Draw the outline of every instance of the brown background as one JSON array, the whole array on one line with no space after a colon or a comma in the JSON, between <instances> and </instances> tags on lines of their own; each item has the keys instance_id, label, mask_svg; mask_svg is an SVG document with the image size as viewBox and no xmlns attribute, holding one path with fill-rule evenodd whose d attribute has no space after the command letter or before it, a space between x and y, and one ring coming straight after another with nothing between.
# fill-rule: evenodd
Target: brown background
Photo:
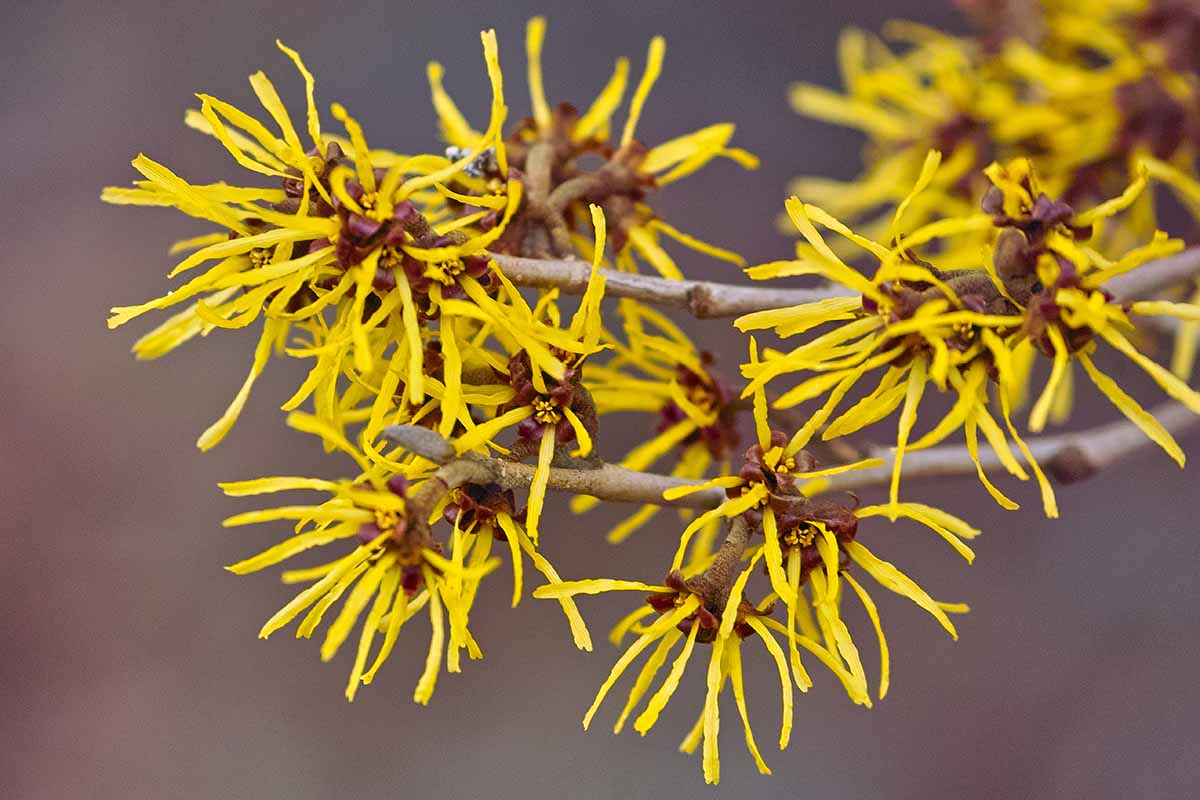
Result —
<instances>
[{"instance_id":1,"label":"brown background","mask_svg":"<svg viewBox=\"0 0 1200 800\"><path fill-rule=\"evenodd\" d=\"M350 466L284 429L277 406L299 379L293 365L273 363L230 439L212 454L198 454L192 442L232 396L249 362L250 335L220 332L157 363L136 364L126 351L145 323L106 333L105 309L163 292L167 242L199 230L168 212L103 207L98 188L133 178L128 160L141 149L196 181L237 175L219 147L180 124L196 89L246 104L245 76L262 66L298 100L290 66L271 44L276 35L301 51L317 75L320 104L340 99L361 119L375 144L410 151L430 147L434 129L422 67L433 56L448 64L450 88L465 108L484 108L485 90L477 31L497 27L515 115L527 111L521 54L523 18L537 10L551 17L546 60L551 97L587 102L622 52L641 60L650 34L668 35L668 60L639 132L650 143L718 119L739 122L738 141L765 160L756 174L722 163L664 194L663 207L686 229L764 261L788 252L773 226L788 176L799 173L852 174L859 138L794 116L783 101L789 80L833 81L835 32L851 21L873 29L893 15L933 22L952 18L939 2L665 4L381 3L353 7L295 0L267 3L8 4L2 33L4 246L0 413L0 795L11 798L674 797L703 793L699 761L674 752L701 701L698 675L692 673L649 740L606 732L620 704L607 705L591 734L579 731L581 713L616 656L603 634L627 605L619 599L584 600L599 652L574 652L558 608L532 601L509 611L505 578L493 582L474 619L488 659L442 681L430 709L409 702L425 645L416 634L352 707L342 699L347 660L321 665L314 642L254 639L260 623L290 595L269 573L239 580L219 568L276 540L279 529L222 530L218 521L241 506L218 495L217 480L284 473L338 476ZM755 776L731 710L725 727L723 794L762 797L1195 797L1197 684L1197 473L1148 452L1118 471L1061 493L1063 521L1039 520L1033 491L1020 487L1028 512L1005 515L972 480L913 485L910 495L939 502L986 528L971 568L915 526L872 526L867 538L943 599L971 601L957 644L908 602L876 593L895 655L893 694L872 711L852 707L827 674L798 704L797 730L787 753L775 752L777 686L772 666L753 658L751 709L774 779ZM656 578L670 550L671 526L650 529L618 551L601 539L616 510L578 519L556 514L547 526L547 549L564 575ZM610 457L645 432L630 424L602 441ZM736 270L692 258L695 276L735 278ZM743 354L734 337L720 334L718 350L731 361ZM1110 414L1091 399L1079 420ZM859 624L868 659L875 659L868 629Z\"/></svg>"}]
</instances>

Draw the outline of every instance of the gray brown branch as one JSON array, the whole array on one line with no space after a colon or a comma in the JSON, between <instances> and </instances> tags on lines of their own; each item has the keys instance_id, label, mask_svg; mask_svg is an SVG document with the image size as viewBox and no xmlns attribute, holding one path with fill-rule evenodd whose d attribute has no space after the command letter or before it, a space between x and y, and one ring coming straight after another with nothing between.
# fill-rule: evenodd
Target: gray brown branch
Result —
<instances>
[{"instance_id":1,"label":"gray brown branch","mask_svg":"<svg viewBox=\"0 0 1200 800\"><path fill-rule=\"evenodd\" d=\"M1124 419L1076 432L1030 438L1027 443L1034 457L1050 476L1060 483L1067 484L1086 479L1142 450L1157 447L1133 424ZM906 453L902 466L902 479L912 479L974 475L976 467L965 447L946 445ZM851 490L890 483L894 454L882 449L871 454L886 460L882 466L840 474L830 478L830 491ZM1181 404L1170 402L1150 409L1150 413L1176 438L1200 428L1200 418ZM990 473L1004 469L994 450L982 445L978 453L983 470ZM1019 452L1014 452L1019 461L1027 463Z\"/></svg>"},{"instance_id":2,"label":"gray brown branch","mask_svg":"<svg viewBox=\"0 0 1200 800\"><path fill-rule=\"evenodd\" d=\"M1151 261L1122 275L1117 276L1108 281L1104 286L1120 300L1131 301L1147 298L1166 288L1183 282L1200 274L1200 247L1193 247L1176 254Z\"/></svg>"},{"instance_id":3,"label":"gray brown branch","mask_svg":"<svg viewBox=\"0 0 1200 800\"><path fill-rule=\"evenodd\" d=\"M725 317L847 294L843 287L782 290L696 281L671 281L662 278L604 270L608 296L632 297L658 305L683 309L699 318ZM551 467L548 489L593 496L609 502L646 503L688 508L712 508L724 501L726 492L718 488L701 490L668 502L661 494L668 489L700 482L670 476L632 471L607 463L593 469ZM1132 423L1122 420L1081 432L1032 438L1028 443L1034 457L1060 482L1068 483L1089 477L1153 443ZM457 458L450 443L433 431L415 426L392 426L384 435L407 450L443 466L437 475L449 488L462 483L495 483L507 489L528 488L533 479L534 466L470 453ZM566 293L583 294L590 275L590 267L577 259L555 260L528 259L498 254L493 256L508 278L519 285L558 289ZM1121 301L1144 297L1200 273L1200 248L1155 260L1106 284ZM905 454L903 478L944 477L973 474L976 468L964 446L941 446ZM836 475L830 481L830 490L849 490L890 482L892 453L882 450L872 454L885 459L884 466ZM1169 432L1178 436L1200 426L1200 419L1178 403L1167 403L1151 411ZM994 451L984 446L978 456L985 472L1003 467Z\"/></svg>"},{"instance_id":4,"label":"gray brown branch","mask_svg":"<svg viewBox=\"0 0 1200 800\"><path fill-rule=\"evenodd\" d=\"M1085 479L1143 450L1155 446L1136 426L1124 419L1078 432L1030 438L1026 441L1034 457L1058 483L1068 484ZM722 488L705 489L668 502L661 495L667 489L701 482L666 475L638 472L607 464L595 469L551 468L548 489L593 496L609 502L647 503L673 507L714 508L727 498ZM421 427L398 425L385 429L385 437L407 450L444 466L463 464L462 473L471 475L469 482L491 482L508 489L527 489L533 478L534 466L470 453L456 458L452 447L440 435ZM975 475L976 468L965 446L942 446L906 453L901 476L906 479ZM842 491L884 485L890 482L893 454L882 449L872 455L886 460L882 466L830 476L828 491ZM1150 411L1173 436L1181 437L1200 428L1200 418L1178 402L1168 402ZM978 456L984 470L993 473L1004 468L993 449L981 445Z\"/></svg>"},{"instance_id":5,"label":"gray brown branch","mask_svg":"<svg viewBox=\"0 0 1200 800\"><path fill-rule=\"evenodd\" d=\"M609 502L646 503L677 507L698 508L713 508L726 498L722 489L705 489L668 502L661 494L668 489L701 482L664 475L634 471L610 464L604 464L596 468L582 469L551 467L547 488L570 493L594 496ZM467 483L495 483L506 489L524 489L530 486L536 468L532 465L470 453L456 457L452 446L436 432L416 426L396 425L385 429L384 437L408 451L441 465L444 471L457 464L469 464L473 476Z\"/></svg>"},{"instance_id":6,"label":"gray brown branch","mask_svg":"<svg viewBox=\"0 0 1200 800\"><path fill-rule=\"evenodd\" d=\"M606 295L610 297L629 297L657 306L680 309L700 319L734 317L757 311L803 304L833 297L851 296L856 293L845 287L833 285L807 289L782 289L769 286L739 285L705 281L679 280L601 269L606 279ZM578 259L531 259L496 253L492 257L505 275L516 285L540 288L557 288L565 294L581 294L586 290L591 266ZM1194 247L1172 256L1157 259L1109 281L1105 286L1120 300L1130 301L1147 297L1164 288L1184 281L1200 273L1200 247Z\"/></svg>"},{"instance_id":7,"label":"gray brown branch","mask_svg":"<svg viewBox=\"0 0 1200 800\"><path fill-rule=\"evenodd\" d=\"M1120 420L1080 431L1027 439L1033 456L1057 482L1069 483L1083 480L1155 444L1131 422ZM708 510L725 502L725 489L711 488L669 501L661 497L665 489L701 483L668 475L641 473L606 463L597 469L551 468L548 488L573 494L585 494L614 503L640 503ZM490 482L509 489L528 488L533 479L533 466L469 453L456 458L449 442L427 428L399 425L386 429L384 436L410 452L446 466L462 463L470 482ZM974 475L976 468L965 446L946 445L906 453L902 475L906 480ZM882 450L871 454L885 460L881 466L829 477L829 492L887 485L892 478L892 453ZM1176 438L1200 428L1200 417L1174 401L1151 409L1151 413ZM1000 459L989 446L979 446L979 462L987 472L1003 469Z\"/></svg>"},{"instance_id":8,"label":"gray brown branch","mask_svg":"<svg viewBox=\"0 0 1200 800\"><path fill-rule=\"evenodd\" d=\"M736 317L750 312L802 304L832 297L852 296L856 293L846 287L832 286L808 289L784 289L768 286L738 285L692 280L671 280L659 277L603 269L606 297L629 297L657 306L684 310L699 319ZM516 285L540 288L557 288L565 294L582 294L586 289L590 275L590 265L578 259L531 259L496 253L491 255L504 275Z\"/></svg>"}]
</instances>

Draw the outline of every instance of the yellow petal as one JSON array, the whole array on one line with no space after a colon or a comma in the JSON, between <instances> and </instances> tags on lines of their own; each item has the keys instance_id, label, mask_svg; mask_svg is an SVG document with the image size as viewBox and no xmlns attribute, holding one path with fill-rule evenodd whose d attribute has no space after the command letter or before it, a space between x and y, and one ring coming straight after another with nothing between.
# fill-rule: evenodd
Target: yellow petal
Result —
<instances>
[{"instance_id":1,"label":"yellow petal","mask_svg":"<svg viewBox=\"0 0 1200 800\"><path fill-rule=\"evenodd\" d=\"M677 689L687 664L691 656L700 626L699 621L695 619L689 631L683 648L674 661L666 679L648 702L647 706L634 722L634 729L644 736L653 726L670 698Z\"/></svg>"},{"instance_id":2,"label":"yellow petal","mask_svg":"<svg viewBox=\"0 0 1200 800\"><path fill-rule=\"evenodd\" d=\"M728 670L737 708L743 723L746 745L754 760L760 774L770 775L771 771L761 756L753 736L746 705L740 651L742 643L738 640L732 640L726 646L726 656L729 662Z\"/></svg>"},{"instance_id":3,"label":"yellow petal","mask_svg":"<svg viewBox=\"0 0 1200 800\"><path fill-rule=\"evenodd\" d=\"M508 428L517 424L532 415L532 409L527 406L520 406L475 427L454 441L455 451L460 454L474 450L495 437Z\"/></svg>"},{"instance_id":4,"label":"yellow petal","mask_svg":"<svg viewBox=\"0 0 1200 800\"><path fill-rule=\"evenodd\" d=\"M899 142L912 136L912 132L908 123L898 115L877 106L842 96L823 87L804 83L793 84L788 95L792 108L799 113L832 123L854 127L874 136Z\"/></svg>"},{"instance_id":5,"label":"yellow petal","mask_svg":"<svg viewBox=\"0 0 1200 800\"><path fill-rule=\"evenodd\" d=\"M389 604L395 596L401 574L400 570L390 565L385 572L371 609L362 630L354 662L345 693L347 700L353 702L359 686L364 682L364 671L371 644Z\"/></svg>"},{"instance_id":6,"label":"yellow petal","mask_svg":"<svg viewBox=\"0 0 1200 800\"><path fill-rule=\"evenodd\" d=\"M526 534L506 515L500 515L498 519L509 535L516 534L524 551L538 571L549 581L551 586L562 583L560 576L551 564L537 550ZM558 601L568 621L576 648L585 651L592 651L592 641L586 625L572 597L558 597Z\"/></svg>"},{"instance_id":7,"label":"yellow petal","mask_svg":"<svg viewBox=\"0 0 1200 800\"><path fill-rule=\"evenodd\" d=\"M629 64L627 58L617 58L612 76L585 113L580 117L573 130L571 136L573 142L582 141L594 135L607 136L600 132L606 130L613 113L621 101L627 80Z\"/></svg>"},{"instance_id":8,"label":"yellow petal","mask_svg":"<svg viewBox=\"0 0 1200 800\"><path fill-rule=\"evenodd\" d=\"M888 646L882 629L876 606L867 592L848 572L844 577L858 596L868 615L877 634L881 663L878 696L881 701L886 696L890 682L890 666Z\"/></svg>"},{"instance_id":9,"label":"yellow petal","mask_svg":"<svg viewBox=\"0 0 1200 800\"><path fill-rule=\"evenodd\" d=\"M361 546L343 559L323 578L300 593L268 620L259 632L259 638L266 638L272 633L287 624L302 611L324 595L346 575L372 555L388 534L382 534L371 543Z\"/></svg>"},{"instance_id":10,"label":"yellow petal","mask_svg":"<svg viewBox=\"0 0 1200 800\"><path fill-rule=\"evenodd\" d=\"M450 144L460 147L471 147L482 135L472 129L444 88L442 80L444 73L442 65L436 62L430 62L427 67L427 75L431 90L432 102L437 115L442 136Z\"/></svg>"},{"instance_id":11,"label":"yellow petal","mask_svg":"<svg viewBox=\"0 0 1200 800\"><path fill-rule=\"evenodd\" d=\"M975 415L971 415L967 419L964 426L966 444L970 458L975 465L979 480L997 503L1007 510L1017 510L1020 506L1002 493L988 478L979 459L978 449L977 426Z\"/></svg>"},{"instance_id":12,"label":"yellow petal","mask_svg":"<svg viewBox=\"0 0 1200 800\"><path fill-rule=\"evenodd\" d=\"M786 658L784 652L765 625L752 615L748 615L746 621L762 640L766 649L776 663L781 687L782 711L782 717L779 744L779 750L785 749L789 743L794 717L794 707L793 692Z\"/></svg>"},{"instance_id":13,"label":"yellow petal","mask_svg":"<svg viewBox=\"0 0 1200 800\"><path fill-rule=\"evenodd\" d=\"M1051 374L1043 391L1032 409L1029 420L1029 427L1032 432L1039 432L1043 430L1049 414L1053 400L1067 369L1069 353L1064 337L1056 325L1051 325L1046 330L1054 351L1054 356Z\"/></svg>"},{"instance_id":14,"label":"yellow petal","mask_svg":"<svg viewBox=\"0 0 1200 800\"><path fill-rule=\"evenodd\" d=\"M387 620L387 625L383 642L373 664L362 676L362 684L367 685L372 683L379 669L390 655L398 638L401 628L412 612L409 607L409 599L402 586L397 585L393 592L393 604Z\"/></svg>"},{"instance_id":15,"label":"yellow petal","mask_svg":"<svg viewBox=\"0 0 1200 800\"><path fill-rule=\"evenodd\" d=\"M430 569L423 568L424 579L428 588L431 630L430 643L423 672L414 691L413 700L419 704L427 705L434 692L440 667L445 636L444 615L440 589L434 575Z\"/></svg>"},{"instance_id":16,"label":"yellow petal","mask_svg":"<svg viewBox=\"0 0 1200 800\"><path fill-rule=\"evenodd\" d=\"M250 396L250 391L266 365L266 361L271 354L271 348L287 330L288 324L284 321L269 318L263 322L263 332L258 341L258 347L254 348L254 361L246 378L221 418L208 427L196 441L196 445L201 450L209 450L220 442L233 426Z\"/></svg>"},{"instance_id":17,"label":"yellow petal","mask_svg":"<svg viewBox=\"0 0 1200 800\"><path fill-rule=\"evenodd\" d=\"M699 604L699 600L694 596L689 596L682 605L657 620L646 628L645 632L626 650L614 665L584 717L582 726L587 730L595 714L607 693L635 658L652 642L656 640L694 611Z\"/></svg>"},{"instance_id":18,"label":"yellow petal","mask_svg":"<svg viewBox=\"0 0 1200 800\"><path fill-rule=\"evenodd\" d=\"M957 631L943 611L931 597L912 580L901 572L891 563L878 558L859 542L851 541L844 544L844 548L854 561L886 588L908 598L931 614L953 638L957 640Z\"/></svg>"},{"instance_id":19,"label":"yellow petal","mask_svg":"<svg viewBox=\"0 0 1200 800\"><path fill-rule=\"evenodd\" d=\"M320 651L321 659L326 662L333 657L347 637L362 611L375 593L384 575L394 563L395 557L389 554L383 557L370 568L354 587L341 611L329 629Z\"/></svg>"},{"instance_id":20,"label":"yellow petal","mask_svg":"<svg viewBox=\"0 0 1200 800\"><path fill-rule=\"evenodd\" d=\"M732 475L725 475L716 477L700 483L691 483L673 487L664 490L662 495L665 500L672 501L699 492L718 487L723 488L733 488L743 484L744 480L738 476Z\"/></svg>"},{"instance_id":21,"label":"yellow petal","mask_svg":"<svg viewBox=\"0 0 1200 800\"><path fill-rule=\"evenodd\" d=\"M890 502L893 506L898 503L899 484L902 470L902 463L908 439L916 420L917 410L926 386L926 361L924 357L916 357L908 378L904 405L901 412L898 428L897 442L889 493Z\"/></svg>"},{"instance_id":22,"label":"yellow petal","mask_svg":"<svg viewBox=\"0 0 1200 800\"><path fill-rule=\"evenodd\" d=\"M1148 412L1139 405L1132 397L1125 393L1113 379L1100 371L1086 353L1079 353L1078 358L1088 376L1101 392L1132 422L1149 438L1158 445L1182 468L1185 464L1186 456L1179 445L1169 432Z\"/></svg>"},{"instance_id":23,"label":"yellow petal","mask_svg":"<svg viewBox=\"0 0 1200 800\"><path fill-rule=\"evenodd\" d=\"M628 717L649 689L654 678L660 670L674 645L683 635L676 629L671 629L662 637L639 673L634 685L631 689L624 707L613 728L614 735L620 733Z\"/></svg>"},{"instance_id":24,"label":"yellow petal","mask_svg":"<svg viewBox=\"0 0 1200 800\"><path fill-rule=\"evenodd\" d=\"M619 144L623 147L633 141L635 130L648 95L660 75L665 51L665 40L660 36L655 36L651 41L648 52L646 66L642 76L631 100L629 112Z\"/></svg>"},{"instance_id":25,"label":"yellow petal","mask_svg":"<svg viewBox=\"0 0 1200 800\"><path fill-rule=\"evenodd\" d=\"M352 522L325 529L305 532L292 537L255 556L226 567L229 572L241 575L251 573L285 560L304 551L355 535L359 528L359 523Z\"/></svg>"},{"instance_id":26,"label":"yellow petal","mask_svg":"<svg viewBox=\"0 0 1200 800\"><path fill-rule=\"evenodd\" d=\"M796 685L802 692L806 692L812 685L812 680L801 663L795 635L798 612L800 606L801 594L800 582L802 563L799 548L795 547L789 549L787 556L787 577L791 594L798 601L787 606L787 619L788 645L791 667Z\"/></svg>"},{"instance_id":27,"label":"yellow petal","mask_svg":"<svg viewBox=\"0 0 1200 800\"><path fill-rule=\"evenodd\" d=\"M361 523L371 522L374 518L373 514L365 509L346 506L326 506L288 506L244 512L226 519L221 523L225 527L230 527L284 519L300 520L309 519L321 522L339 521Z\"/></svg>"},{"instance_id":28,"label":"yellow petal","mask_svg":"<svg viewBox=\"0 0 1200 800\"><path fill-rule=\"evenodd\" d=\"M585 580L559 582L537 587L533 593L534 597L540 599L554 599L584 594L592 595L612 591L667 592L672 591L669 587L634 581L611 579L589 579Z\"/></svg>"},{"instance_id":29,"label":"yellow petal","mask_svg":"<svg viewBox=\"0 0 1200 800\"><path fill-rule=\"evenodd\" d=\"M769 507L763 509L762 520L762 530L764 538L764 556L772 588L787 605L797 602L797 597L791 590L784 567L784 555L779 543L779 534L777 522L773 509Z\"/></svg>"},{"instance_id":30,"label":"yellow petal","mask_svg":"<svg viewBox=\"0 0 1200 800\"><path fill-rule=\"evenodd\" d=\"M1058 508L1053 489L1037 461L1011 421L1011 415L1007 395L1003 392L999 392L1002 412L1010 435L1021 451L1033 472L1041 490L1043 505L1046 516L1053 519L1058 517Z\"/></svg>"},{"instance_id":31,"label":"yellow petal","mask_svg":"<svg viewBox=\"0 0 1200 800\"><path fill-rule=\"evenodd\" d=\"M1177 303L1165 301L1139 301L1132 304L1131 309L1133 313L1149 315L1165 315L1191 321L1200 321L1200 303Z\"/></svg>"},{"instance_id":32,"label":"yellow petal","mask_svg":"<svg viewBox=\"0 0 1200 800\"><path fill-rule=\"evenodd\" d=\"M707 784L719 783L720 774L718 745L719 727L719 695L727 673L723 668L723 650L728 638L719 636L711 645L710 662L706 677L706 692L703 715L703 747L702 760L704 777Z\"/></svg>"},{"instance_id":33,"label":"yellow petal","mask_svg":"<svg viewBox=\"0 0 1200 800\"><path fill-rule=\"evenodd\" d=\"M932 180L941 160L941 153L936 150L930 150L926 155L918 179L910 191L897 206L889 230L888 239L894 241L899 237L901 221L904 213L915 197L929 185Z\"/></svg>"},{"instance_id":34,"label":"yellow petal","mask_svg":"<svg viewBox=\"0 0 1200 800\"><path fill-rule=\"evenodd\" d=\"M1109 326L1099 331L1101 335L1115 347L1148 373L1170 396L1183 404L1195 413L1200 414L1200 394L1170 372L1141 353L1121 334Z\"/></svg>"},{"instance_id":35,"label":"yellow petal","mask_svg":"<svg viewBox=\"0 0 1200 800\"><path fill-rule=\"evenodd\" d=\"M526 51L528 78L533 116L539 130L548 131L552 123L551 111L545 97L541 59L541 55L546 23L545 18L540 16L529 19L526 28Z\"/></svg>"},{"instance_id":36,"label":"yellow petal","mask_svg":"<svg viewBox=\"0 0 1200 800\"><path fill-rule=\"evenodd\" d=\"M249 496L284 491L301 490L336 491L338 484L334 482L320 479L299 477L266 477L251 480L219 483L218 485L226 495L233 497Z\"/></svg>"},{"instance_id":37,"label":"yellow petal","mask_svg":"<svg viewBox=\"0 0 1200 800\"><path fill-rule=\"evenodd\" d=\"M537 463L529 490L526 524L526 529L532 542L536 547L539 537L538 526L545 499L551 463L554 456L555 440L555 428L547 425L542 432Z\"/></svg>"}]
</instances>

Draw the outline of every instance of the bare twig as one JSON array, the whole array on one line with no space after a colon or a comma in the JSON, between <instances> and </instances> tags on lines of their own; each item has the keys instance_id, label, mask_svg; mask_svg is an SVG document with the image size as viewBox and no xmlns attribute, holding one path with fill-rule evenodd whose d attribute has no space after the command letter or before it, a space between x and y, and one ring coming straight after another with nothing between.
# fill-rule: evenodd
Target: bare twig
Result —
<instances>
[{"instance_id":1,"label":"bare twig","mask_svg":"<svg viewBox=\"0 0 1200 800\"><path fill-rule=\"evenodd\" d=\"M1067 484L1083 480L1154 444L1133 423L1121 420L1077 432L1031 438L1027 443L1034 457L1057 482ZM671 501L662 498L664 489L701 483L664 474L638 472L607 464L595 469L551 468L548 488L575 494L591 495L610 502L646 503L673 507L714 508L727 498L723 489L704 489ZM407 450L444 465L471 463L472 482L494 482L507 489L528 488L533 478L534 466L470 453L456 458L450 445L436 433L420 427L398 425L386 429L384 436ZM964 446L941 446L906 453L901 476L908 479L973 475L977 469ZM829 478L828 491L844 491L886 484L891 480L892 454L884 449L871 454L886 460L882 466L844 473ZM1150 411L1168 431L1178 437L1200 428L1200 417L1179 403L1167 402ZM982 446L978 454L985 472L1004 468L992 448Z\"/></svg>"},{"instance_id":2,"label":"bare twig","mask_svg":"<svg viewBox=\"0 0 1200 800\"><path fill-rule=\"evenodd\" d=\"M609 297L631 297L656 306L681 309L700 319L732 317L761 310L802 304L832 297L853 296L853 290L838 285L809 289L782 289L774 287L726 284L706 281L676 280L602 269L606 279L605 294ZM590 266L578 259L530 259L501 254L491 255L506 277L516 285L540 288L557 288L565 294L582 294L586 289L590 273Z\"/></svg>"},{"instance_id":3,"label":"bare twig","mask_svg":"<svg viewBox=\"0 0 1200 800\"><path fill-rule=\"evenodd\" d=\"M782 289L765 286L739 285L705 281L675 280L603 269L606 280L606 295L612 297L631 297L653 305L684 310L698 318L727 318L762 310L791 306L834 297L852 296L856 293L845 287L832 285L808 289ZM577 259L530 259L496 253L491 255L505 275L516 285L540 288L556 288L567 294L581 294L585 291L590 273L589 265ZM1161 289L1200 274L1200 247L1194 247L1172 256L1155 260L1109 281L1106 286L1118 299L1128 301L1146 297Z\"/></svg>"},{"instance_id":4,"label":"bare twig","mask_svg":"<svg viewBox=\"0 0 1200 800\"><path fill-rule=\"evenodd\" d=\"M1067 484L1085 479L1141 450L1153 447L1153 442L1133 424L1123 419L1078 432L1030 438L1027 443L1034 457L1056 481ZM964 446L939 446L906 454L902 466L902 478L909 479L974 475L977 469ZM844 473L830 478L829 491L858 489L887 483L891 480L893 456L890 452L880 450L871 454L886 461L879 467ZM1200 417L1179 403L1169 402L1151 409L1150 413L1174 436L1181 436L1200 427ZM980 465L988 472L1004 468L991 447L980 447ZM1025 461L1020 454L1016 453L1018 460Z\"/></svg>"},{"instance_id":5,"label":"bare twig","mask_svg":"<svg viewBox=\"0 0 1200 800\"><path fill-rule=\"evenodd\" d=\"M1146 298L1163 289L1186 280L1200 274L1200 247L1193 247L1174 255L1154 260L1108 281L1104 286L1120 300L1129 301Z\"/></svg>"},{"instance_id":6,"label":"bare twig","mask_svg":"<svg viewBox=\"0 0 1200 800\"><path fill-rule=\"evenodd\" d=\"M605 270L607 292L610 296L633 297L660 305L681 308L700 318L729 316L846 294L840 287L805 290L777 290L694 281L677 281ZM1067 483L1084 479L1152 443L1134 424L1123 420L1080 432L1034 438L1028 442L1034 457L1060 482ZM551 468L548 489L592 496L612 502L648 503L674 507L713 508L726 498L722 489L705 489L668 502L661 497L666 489L700 482L677 477L632 471L608 463L592 469ZM527 488L533 480L534 466L470 453L456 458L452 446L438 434L420 427L394 426L385 431L388 438L410 451L442 465L463 482L492 482L506 488ZM578 259L544 260L498 255L494 258L508 277L519 285L559 288L568 294L584 292L591 269ZM1123 301L1145 296L1200 272L1200 247L1158 260L1108 282L1108 287ZM907 454L902 475L908 478L957 476L974 473L976 466L962 446L942 446ZM830 490L854 489L887 483L891 476L890 451L872 453L885 459L884 466L845 473L831 478ZM1167 403L1152 412L1171 433L1180 435L1200 425L1200 419L1178 403ZM1002 466L994 451L984 446L978 455L985 472Z\"/></svg>"},{"instance_id":7,"label":"bare twig","mask_svg":"<svg viewBox=\"0 0 1200 800\"><path fill-rule=\"evenodd\" d=\"M694 485L701 482L676 477L630 470L611 464L604 464L595 469L551 468L548 488L576 494L591 495L610 502L649 503L675 507L710 508L720 504L726 497L722 489L711 489L695 492L672 501L663 500L662 494L665 490L679 486ZM407 450L444 466L466 462L478 468L477 477L470 482L495 483L506 489L528 488L532 481L535 469L532 465L470 453L456 457L450 444L435 432L415 426L397 425L384 430L385 437Z\"/></svg>"}]
</instances>

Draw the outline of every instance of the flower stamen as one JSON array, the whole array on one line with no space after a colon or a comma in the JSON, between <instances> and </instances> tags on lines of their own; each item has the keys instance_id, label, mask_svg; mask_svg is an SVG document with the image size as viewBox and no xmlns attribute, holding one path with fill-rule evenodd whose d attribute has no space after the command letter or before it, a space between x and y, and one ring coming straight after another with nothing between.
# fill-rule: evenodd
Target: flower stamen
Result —
<instances>
[{"instance_id":1,"label":"flower stamen","mask_svg":"<svg viewBox=\"0 0 1200 800\"><path fill-rule=\"evenodd\" d=\"M557 402L550 397L546 396L540 396L533 399L531 405L534 410L533 418L538 422L549 425L558 423L562 418L562 413Z\"/></svg>"}]
</instances>

